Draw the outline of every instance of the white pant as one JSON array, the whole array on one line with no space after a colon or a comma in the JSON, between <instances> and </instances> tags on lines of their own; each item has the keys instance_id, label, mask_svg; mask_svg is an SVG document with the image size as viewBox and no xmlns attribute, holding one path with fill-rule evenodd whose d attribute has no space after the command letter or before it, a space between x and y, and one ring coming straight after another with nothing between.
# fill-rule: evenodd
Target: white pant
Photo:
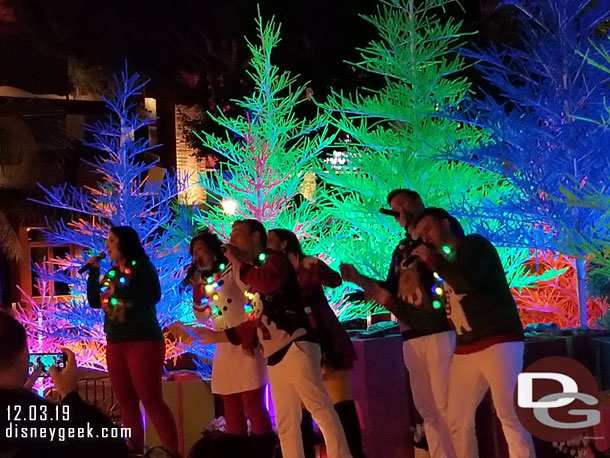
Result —
<instances>
[{"instance_id":1,"label":"white pant","mask_svg":"<svg viewBox=\"0 0 610 458\"><path fill-rule=\"evenodd\" d=\"M409 373L410 383L415 406L423 419L425 431L431 458L456 458L447 425L447 413L449 378L451 362L455 346L455 331L448 331L412 339L403 342L403 354L405 365Z\"/></svg>"},{"instance_id":2,"label":"white pant","mask_svg":"<svg viewBox=\"0 0 610 458\"><path fill-rule=\"evenodd\" d=\"M277 427L283 458L304 458L304 454L300 427L302 412L301 402L310 413L318 425L324 437L326 445L328 458L352 458L348 447L343 429L338 416L323 384L321 368L321 350L318 344L305 341L299 341L292 344L284 357L278 364L268 367L268 373L275 410Z\"/></svg>"},{"instance_id":3,"label":"white pant","mask_svg":"<svg viewBox=\"0 0 610 458\"><path fill-rule=\"evenodd\" d=\"M501 422L503 431L508 445L510 458L534 458L535 454L531 437L523 427L517 417L513 403L513 396L519 373L522 372L524 346L524 342L508 342L493 345L479 352L454 356L451 367L449 389L448 422L455 450L459 458L479 458L475 428L475 411L489 387L496 413Z\"/></svg>"}]
</instances>

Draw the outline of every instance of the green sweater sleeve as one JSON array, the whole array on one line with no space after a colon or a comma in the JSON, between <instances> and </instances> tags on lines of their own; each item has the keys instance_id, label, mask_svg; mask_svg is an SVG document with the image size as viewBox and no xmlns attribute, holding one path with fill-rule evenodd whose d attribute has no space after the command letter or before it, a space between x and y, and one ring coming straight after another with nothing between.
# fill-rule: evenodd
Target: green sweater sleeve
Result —
<instances>
[{"instance_id":1,"label":"green sweater sleeve","mask_svg":"<svg viewBox=\"0 0 610 458\"><path fill-rule=\"evenodd\" d=\"M456 262L451 262L439 254L435 254L432 260L428 264L432 268L449 284L457 294L464 294L483 289L489 281L491 275L495 274L498 269L497 263L495 262L498 257L496 249L490 242L480 235L473 234L466 237L461 244L459 248L459 256Z\"/></svg>"}]
</instances>

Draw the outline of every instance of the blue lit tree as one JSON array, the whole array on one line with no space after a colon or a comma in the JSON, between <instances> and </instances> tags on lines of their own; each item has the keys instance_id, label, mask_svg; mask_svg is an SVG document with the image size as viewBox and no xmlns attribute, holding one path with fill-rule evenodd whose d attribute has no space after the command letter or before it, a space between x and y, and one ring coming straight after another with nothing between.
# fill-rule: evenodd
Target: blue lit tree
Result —
<instances>
[{"instance_id":1,"label":"blue lit tree","mask_svg":"<svg viewBox=\"0 0 610 458\"><path fill-rule=\"evenodd\" d=\"M589 263L588 274L592 293L610 300L610 173L606 172L605 178L602 171L601 178L598 182L590 182L580 187L578 182L564 188L563 193L567 204L589 211L593 208L597 215L601 215L592 231L584 236L580 235L579 244L589 256ZM588 63L610 75L610 41L602 40L600 44L595 44L595 50L599 54L583 56L587 58ZM610 106L606 105L606 112L599 118L589 120L610 130ZM606 20L604 35L608 34L608 24ZM609 324L606 316L606 326Z\"/></svg>"},{"instance_id":2,"label":"blue lit tree","mask_svg":"<svg viewBox=\"0 0 610 458\"><path fill-rule=\"evenodd\" d=\"M505 0L502 5L513 10L521 41L519 48L506 46L464 50L463 54L478 61L477 68L498 95L485 94L473 104L469 124L487 130L491 139L475 148L458 148L442 157L466 162L500 175L513 186L514 192L505 196L499 206L490 206L487 210L490 214L509 215L522 220L522 225L505 226L504 236L523 246L555 250L576 258L580 323L587 326L586 293L585 287L587 244L582 242L592 239L604 213L597 208L568 205L562 197L562 188L570 188L577 197L587 185L603 183L610 165L610 130L585 119L599 119L604 111L604 101L608 93L609 75L599 68L586 63L586 57L595 54L594 46L601 46L600 24L610 16L610 3L606 0L586 0L578 2L570 0Z\"/></svg>"},{"instance_id":3,"label":"blue lit tree","mask_svg":"<svg viewBox=\"0 0 610 458\"><path fill-rule=\"evenodd\" d=\"M155 119L149 116L141 117L136 112L137 103L146 82L141 82L138 74L130 75L126 69L115 79L116 87L110 98L104 100L109 113L106 120L89 127L93 141L87 145L100 151L92 162L86 162L99 178L96 188L62 185L48 188L41 186L45 196L39 203L68 212L73 216L70 220L60 219L46 233L47 240L53 244L78 246L83 249L78 255L48 260L45 264L35 267L42 282L53 281L70 284L70 296L52 298L41 305L42 310L22 309L21 314L33 334L38 334L41 328L36 324L37 313L42 311L45 321L44 333L56 344L67 345L77 351L80 363L90 367L105 368L103 320L102 311L90 308L86 300L86 276L76 275L75 268L81 266L86 258L104 251L104 245L111 226L130 225L138 232L147 253L158 270L163 294L161 302L157 306L157 314L162 328L184 317L190 312L190 303L179 286L181 267L189 262L184 237L173 237L177 234L190 233L190 228L173 227L186 221L174 217L172 206L179 192L185 189L186 177L177 177L167 172L157 181L151 173L159 159L150 153L156 146L150 145L148 138L139 138L136 132L154 123ZM168 359L184 351L168 339ZM109 268L109 259L101 262L102 271Z\"/></svg>"}]
</instances>

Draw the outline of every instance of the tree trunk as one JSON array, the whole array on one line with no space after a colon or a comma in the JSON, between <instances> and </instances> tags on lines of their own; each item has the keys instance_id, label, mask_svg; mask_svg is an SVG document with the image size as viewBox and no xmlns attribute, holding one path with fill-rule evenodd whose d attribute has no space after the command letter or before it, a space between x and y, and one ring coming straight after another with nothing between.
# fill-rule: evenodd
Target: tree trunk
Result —
<instances>
[{"instance_id":1,"label":"tree trunk","mask_svg":"<svg viewBox=\"0 0 610 458\"><path fill-rule=\"evenodd\" d=\"M576 259L575 264L576 268L577 282L578 308L579 325L582 327L588 327L587 297L586 288L586 261L583 259Z\"/></svg>"}]
</instances>

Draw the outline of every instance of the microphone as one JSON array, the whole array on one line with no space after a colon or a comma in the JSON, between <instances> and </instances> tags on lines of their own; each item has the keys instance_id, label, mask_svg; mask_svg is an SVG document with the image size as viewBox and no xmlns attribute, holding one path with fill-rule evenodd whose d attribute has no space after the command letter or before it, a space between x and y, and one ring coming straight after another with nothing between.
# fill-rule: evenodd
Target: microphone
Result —
<instances>
[{"instance_id":1,"label":"microphone","mask_svg":"<svg viewBox=\"0 0 610 458\"><path fill-rule=\"evenodd\" d=\"M82 274L87 271L92 267L92 263L87 262L79 269L77 270L78 274ZM95 257L96 261L98 262L102 260L106 257L106 253L102 252Z\"/></svg>"},{"instance_id":2,"label":"microphone","mask_svg":"<svg viewBox=\"0 0 610 458\"><path fill-rule=\"evenodd\" d=\"M193 262L189 267L187 271L186 275L182 283L183 286L187 286L190 284L192 276L197 272L198 268L197 262Z\"/></svg>"},{"instance_id":3,"label":"microphone","mask_svg":"<svg viewBox=\"0 0 610 458\"><path fill-rule=\"evenodd\" d=\"M403 267L407 267L411 264L418 259L418 256L412 254L409 256L401 263ZM421 238L417 238L409 248L410 251L412 251L419 246L425 244L423 240Z\"/></svg>"}]
</instances>

